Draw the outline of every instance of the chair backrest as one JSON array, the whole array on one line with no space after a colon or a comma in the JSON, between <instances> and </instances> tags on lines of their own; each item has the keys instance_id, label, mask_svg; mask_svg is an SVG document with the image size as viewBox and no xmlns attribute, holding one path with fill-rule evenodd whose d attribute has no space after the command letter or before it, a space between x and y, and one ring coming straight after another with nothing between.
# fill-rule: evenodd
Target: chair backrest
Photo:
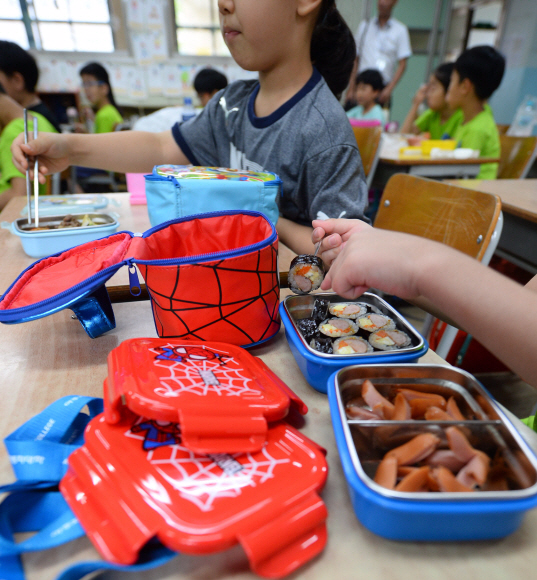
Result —
<instances>
[{"instance_id":1,"label":"chair backrest","mask_svg":"<svg viewBox=\"0 0 537 580\"><path fill-rule=\"evenodd\" d=\"M440 242L459 250L468 255L482 261L486 251L493 238L493 234L501 214L501 201L498 196L468 189L425 178L402 174L396 174L389 179L382 196L374 226L383 229L408 233Z\"/></svg>"},{"instance_id":2,"label":"chair backrest","mask_svg":"<svg viewBox=\"0 0 537 580\"><path fill-rule=\"evenodd\" d=\"M524 178L527 174L534 160L537 153L537 137L520 137L500 135L501 152L497 178L502 179L515 179Z\"/></svg>"},{"instance_id":3,"label":"chair backrest","mask_svg":"<svg viewBox=\"0 0 537 580\"><path fill-rule=\"evenodd\" d=\"M510 126L509 124L496 124L499 134L502 135L506 134Z\"/></svg>"},{"instance_id":4,"label":"chair backrest","mask_svg":"<svg viewBox=\"0 0 537 580\"><path fill-rule=\"evenodd\" d=\"M369 187L378 161L380 149L380 144L382 132L382 128L379 124L378 126L362 127L353 126L352 128L355 136L362 161L367 182Z\"/></svg>"}]
</instances>

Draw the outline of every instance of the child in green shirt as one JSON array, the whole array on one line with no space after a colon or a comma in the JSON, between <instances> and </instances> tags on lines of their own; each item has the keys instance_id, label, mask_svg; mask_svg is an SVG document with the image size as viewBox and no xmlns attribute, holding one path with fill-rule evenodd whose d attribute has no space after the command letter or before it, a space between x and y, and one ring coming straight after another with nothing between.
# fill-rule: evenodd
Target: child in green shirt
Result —
<instances>
[{"instance_id":1,"label":"child in green shirt","mask_svg":"<svg viewBox=\"0 0 537 580\"><path fill-rule=\"evenodd\" d=\"M85 92L87 98L96 110L95 119L95 133L106 133L113 132L118 124L122 123L123 119L117 108L110 83L108 73L104 67L98 63L93 62L86 65L81 69L80 74Z\"/></svg>"},{"instance_id":2,"label":"child in green shirt","mask_svg":"<svg viewBox=\"0 0 537 580\"><path fill-rule=\"evenodd\" d=\"M20 195L26 195L26 185L25 176L17 170L12 160L11 145L15 138L24 131L24 109L13 99L5 94L0 94L0 211L11 198ZM33 116L38 117L38 132L56 132L55 128L47 119L37 112L31 111L29 118L29 130L33 136ZM40 194L44 194L45 186L40 184Z\"/></svg>"},{"instance_id":3,"label":"child in green shirt","mask_svg":"<svg viewBox=\"0 0 537 580\"><path fill-rule=\"evenodd\" d=\"M463 122L454 133L453 138L460 142L461 147L479 150L481 157L500 157L500 144L499 135L492 112L486 102L498 87L502 80L505 68L505 59L497 50L490 46L477 46L463 52L455 62L446 99L452 108L460 107L463 114ZM481 164L477 179L495 179L497 175L498 163Z\"/></svg>"},{"instance_id":4,"label":"child in green shirt","mask_svg":"<svg viewBox=\"0 0 537 580\"><path fill-rule=\"evenodd\" d=\"M463 117L461 109L453 110L446 101L446 95L454 65L453 63L444 63L437 68L431 76L428 83L418 89L413 99L411 108L401 128L401 134L411 133L416 134L428 132L430 139L440 139L453 136L456 129L462 123ZM418 117L418 108L425 98L429 108L423 114Z\"/></svg>"}]
</instances>

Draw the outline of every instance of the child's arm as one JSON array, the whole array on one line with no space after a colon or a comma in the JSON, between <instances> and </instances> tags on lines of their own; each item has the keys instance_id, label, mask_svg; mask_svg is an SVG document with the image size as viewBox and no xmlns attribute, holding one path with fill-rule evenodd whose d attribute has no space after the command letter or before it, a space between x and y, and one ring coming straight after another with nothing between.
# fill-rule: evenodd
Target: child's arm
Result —
<instances>
[{"instance_id":1,"label":"child's arm","mask_svg":"<svg viewBox=\"0 0 537 580\"><path fill-rule=\"evenodd\" d=\"M339 294L353 300L369 287L374 287L408 300L423 297L445 312L526 381L537 387L537 358L534 353L537 339L537 293L514 282L459 252L439 243L405 234L370 228L364 228L351 236L334 262L322 285L323 289L331 287ZM499 304L505 302L506 296L523 315L522 323L501 324L497 313Z\"/></svg>"},{"instance_id":2,"label":"child's arm","mask_svg":"<svg viewBox=\"0 0 537 580\"><path fill-rule=\"evenodd\" d=\"M171 131L159 133L149 133L133 131L90 135L44 133L27 145L24 144L24 135L19 135L12 144L13 161L18 170L24 173L28 164L25 154L32 156L37 155L39 159L40 182L44 183L46 174L59 172L71 165L77 165L127 173L128 172L138 173L151 171L156 164L186 164L190 163L173 138Z\"/></svg>"},{"instance_id":3,"label":"child's arm","mask_svg":"<svg viewBox=\"0 0 537 580\"><path fill-rule=\"evenodd\" d=\"M297 254L313 254L314 250L314 246L312 242L312 227L302 225L282 217L279 217L276 227L280 241Z\"/></svg>"},{"instance_id":4,"label":"child's arm","mask_svg":"<svg viewBox=\"0 0 537 580\"><path fill-rule=\"evenodd\" d=\"M404 134L412 133L415 134L419 134L420 130L414 123L418 116L418 108L425 98L426 89L427 87L426 85L422 85L418 90L413 98L411 107L405 119L401 128L400 132Z\"/></svg>"}]
</instances>

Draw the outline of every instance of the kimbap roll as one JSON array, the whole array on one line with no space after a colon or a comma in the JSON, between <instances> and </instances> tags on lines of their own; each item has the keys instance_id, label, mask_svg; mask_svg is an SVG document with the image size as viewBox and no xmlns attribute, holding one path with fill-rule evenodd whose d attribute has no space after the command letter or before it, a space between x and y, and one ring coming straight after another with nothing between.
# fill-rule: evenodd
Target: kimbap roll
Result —
<instances>
[{"instance_id":1,"label":"kimbap roll","mask_svg":"<svg viewBox=\"0 0 537 580\"><path fill-rule=\"evenodd\" d=\"M330 304L329 300L323 299L315 299L313 308L311 318L319 322L324 321L328 316L328 309Z\"/></svg>"},{"instance_id":2,"label":"kimbap roll","mask_svg":"<svg viewBox=\"0 0 537 580\"><path fill-rule=\"evenodd\" d=\"M340 337L354 335L358 330L356 323L349 319L333 318L324 321L319 326L319 331L327 336L334 337Z\"/></svg>"},{"instance_id":3,"label":"kimbap roll","mask_svg":"<svg viewBox=\"0 0 537 580\"><path fill-rule=\"evenodd\" d=\"M379 330L388 330L395 329L395 324L393 320L389 317L385 315L374 313L370 313L366 315L359 317L357 320L359 327L369 332L373 332Z\"/></svg>"},{"instance_id":4,"label":"kimbap roll","mask_svg":"<svg viewBox=\"0 0 537 580\"><path fill-rule=\"evenodd\" d=\"M310 318L305 319L301 319L296 321L296 325L306 341L309 342L313 338L319 334L318 329L318 322Z\"/></svg>"},{"instance_id":5,"label":"kimbap roll","mask_svg":"<svg viewBox=\"0 0 537 580\"><path fill-rule=\"evenodd\" d=\"M342 337L334 340L333 347L333 354L340 355L349 355L364 354L373 351L373 347L363 338L356 336L352 336L348 337Z\"/></svg>"},{"instance_id":6,"label":"kimbap roll","mask_svg":"<svg viewBox=\"0 0 537 580\"><path fill-rule=\"evenodd\" d=\"M365 305L357 303L348 303L342 302L340 303L335 303L330 305L329 308L330 313L338 317L343 318L352 319L356 319L365 315L367 311L367 307Z\"/></svg>"},{"instance_id":7,"label":"kimbap roll","mask_svg":"<svg viewBox=\"0 0 537 580\"><path fill-rule=\"evenodd\" d=\"M375 348L382 350L392 350L406 347L406 346L410 345L411 341L410 337L405 333L398 330L392 329L390 330L380 330L372 333L369 337L369 343Z\"/></svg>"},{"instance_id":8,"label":"kimbap roll","mask_svg":"<svg viewBox=\"0 0 537 580\"><path fill-rule=\"evenodd\" d=\"M291 263L288 275L288 284L290 289L297 294L306 294L319 288L324 278L324 265L321 259L312 255L300 255L295 257Z\"/></svg>"},{"instance_id":9,"label":"kimbap roll","mask_svg":"<svg viewBox=\"0 0 537 580\"><path fill-rule=\"evenodd\" d=\"M313 338L310 342L310 346L314 349L320 352L327 354L333 354L332 341L330 338L322 337Z\"/></svg>"}]
</instances>

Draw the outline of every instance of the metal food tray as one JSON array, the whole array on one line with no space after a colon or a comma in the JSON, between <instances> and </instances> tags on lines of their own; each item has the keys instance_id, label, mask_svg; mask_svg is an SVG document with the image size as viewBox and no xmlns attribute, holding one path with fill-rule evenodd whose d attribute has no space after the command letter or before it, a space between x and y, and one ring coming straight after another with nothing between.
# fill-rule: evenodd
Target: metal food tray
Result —
<instances>
[{"instance_id":1,"label":"metal food tray","mask_svg":"<svg viewBox=\"0 0 537 580\"><path fill-rule=\"evenodd\" d=\"M330 359L339 359L344 360L349 358L392 357L397 353L412 353L422 350L425 345L424 339L397 311L381 298L373 293L366 292L357 300L347 300L334 293L324 293L288 296L284 302L284 308L292 324L294 330L305 348L312 354L319 357ZM347 355L323 353L314 349L307 343L295 322L300 319L309 318L313 310L315 299L326 299L332 303L349 302L356 303L367 306L369 311L388 316L394 320L397 329L405 332L411 337L411 344L406 347L383 351L379 350L359 354L355 353ZM371 333L361 329L356 335L367 339Z\"/></svg>"},{"instance_id":2,"label":"metal food tray","mask_svg":"<svg viewBox=\"0 0 537 580\"><path fill-rule=\"evenodd\" d=\"M484 501L533 497L537 492L537 459L505 414L476 379L464 371L441 365L357 365L343 368L335 377L335 395L346 444L354 469L366 487L385 497L414 501L459 501L463 500ZM384 488L373 481L377 466L386 452L405 443L420 433L432 432L445 441L444 429L452 425L464 427L473 446L485 452L491 457L496 453L501 453L508 467L510 482L518 482L519 489L511 489L507 491L483 491L463 493L443 492L401 492ZM435 421L413 420L404 421L349 419L344 408L349 401L361 397L361 386L366 379L370 379L382 395L396 386L456 397L458 403L463 401L463 413L469 409L478 418L461 421Z\"/></svg>"},{"instance_id":3,"label":"metal food tray","mask_svg":"<svg viewBox=\"0 0 537 580\"><path fill-rule=\"evenodd\" d=\"M31 231L35 226L34 222L29 222L27 217L15 219L13 226L14 228L14 233L35 234L42 234L45 232L50 232L76 230L84 230L91 228L106 226L116 223L116 219L110 215L98 213L87 213L66 214L62 215L53 215L40 217L39 222L39 227L46 227L55 226L54 229L46 230L40 230ZM81 221L87 215L96 225L56 228L68 214Z\"/></svg>"}]
</instances>

